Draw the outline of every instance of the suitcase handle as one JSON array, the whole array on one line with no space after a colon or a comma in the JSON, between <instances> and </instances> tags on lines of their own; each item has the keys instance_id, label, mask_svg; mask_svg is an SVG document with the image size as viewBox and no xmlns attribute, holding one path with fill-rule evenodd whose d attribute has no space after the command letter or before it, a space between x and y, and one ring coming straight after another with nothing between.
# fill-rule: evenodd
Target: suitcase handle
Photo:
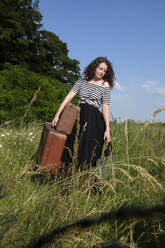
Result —
<instances>
[{"instance_id":1,"label":"suitcase handle","mask_svg":"<svg viewBox=\"0 0 165 248\"><path fill-rule=\"evenodd\" d=\"M51 122L46 122L51 128L55 129L55 127L54 125L53 127Z\"/></svg>"}]
</instances>

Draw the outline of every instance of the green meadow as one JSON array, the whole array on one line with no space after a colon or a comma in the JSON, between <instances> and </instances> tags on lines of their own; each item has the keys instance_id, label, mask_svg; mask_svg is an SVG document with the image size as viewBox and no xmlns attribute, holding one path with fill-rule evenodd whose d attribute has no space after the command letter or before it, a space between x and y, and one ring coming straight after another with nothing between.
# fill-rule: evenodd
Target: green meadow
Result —
<instances>
[{"instance_id":1,"label":"green meadow","mask_svg":"<svg viewBox=\"0 0 165 248\"><path fill-rule=\"evenodd\" d=\"M113 119L111 122L111 131L113 150L112 155L103 162L101 166L99 162L97 168L78 172L75 169L75 164L76 156L74 156L73 164L70 167L70 173L64 176L63 173L52 178L50 174L43 174L39 173L35 155L40 139L43 123L37 123L25 124L18 127L13 124L1 126L0 131L0 247L4 248L23 247L31 247L38 240L41 235L45 235L55 228L64 226L70 224L87 217L96 217L107 211L116 211L121 207L140 206L145 208L164 204L165 200L165 123L150 122L143 123L127 119L124 123L119 120ZM79 227L75 228L54 237L52 241L41 247L62 247L66 248L73 247L109 247L101 245L108 241L119 241L127 247L152 248L165 247L165 219L163 215L144 218L131 218L124 220L117 219L109 220L105 222L82 229ZM94 177L93 184L90 183Z\"/></svg>"}]
</instances>

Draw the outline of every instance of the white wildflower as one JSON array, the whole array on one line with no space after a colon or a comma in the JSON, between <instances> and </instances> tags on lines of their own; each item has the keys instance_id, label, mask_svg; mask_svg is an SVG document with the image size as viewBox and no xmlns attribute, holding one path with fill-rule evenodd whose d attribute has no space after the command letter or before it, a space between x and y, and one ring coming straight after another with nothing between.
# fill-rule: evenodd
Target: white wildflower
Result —
<instances>
[{"instance_id":1,"label":"white wildflower","mask_svg":"<svg viewBox=\"0 0 165 248\"><path fill-rule=\"evenodd\" d=\"M6 135L10 135L10 133L6 133Z\"/></svg>"},{"instance_id":2,"label":"white wildflower","mask_svg":"<svg viewBox=\"0 0 165 248\"><path fill-rule=\"evenodd\" d=\"M33 140L34 139L30 139L31 143Z\"/></svg>"},{"instance_id":3,"label":"white wildflower","mask_svg":"<svg viewBox=\"0 0 165 248\"><path fill-rule=\"evenodd\" d=\"M33 132L31 132L30 131L29 136L32 136L33 134Z\"/></svg>"},{"instance_id":4,"label":"white wildflower","mask_svg":"<svg viewBox=\"0 0 165 248\"><path fill-rule=\"evenodd\" d=\"M2 137L6 136L4 135L6 134L1 134Z\"/></svg>"},{"instance_id":5,"label":"white wildflower","mask_svg":"<svg viewBox=\"0 0 165 248\"><path fill-rule=\"evenodd\" d=\"M2 148L2 144L0 144L0 148Z\"/></svg>"}]
</instances>

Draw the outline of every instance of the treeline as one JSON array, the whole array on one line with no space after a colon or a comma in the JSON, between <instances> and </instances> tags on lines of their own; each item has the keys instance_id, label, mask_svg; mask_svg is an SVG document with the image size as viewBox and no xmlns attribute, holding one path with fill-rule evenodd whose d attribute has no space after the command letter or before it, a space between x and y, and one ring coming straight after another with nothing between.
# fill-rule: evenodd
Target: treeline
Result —
<instances>
[{"instance_id":1,"label":"treeline","mask_svg":"<svg viewBox=\"0 0 165 248\"><path fill-rule=\"evenodd\" d=\"M31 109L28 113L28 119L35 119L47 120L52 117L62 99L71 86L80 75L79 60L69 58L68 53L67 44L61 41L57 35L49 31L43 29L42 20L42 15L39 11L39 0L4 0L0 2L0 68L0 123L23 115L27 109L28 105L37 89L40 87L36 101L32 104Z\"/></svg>"}]
</instances>

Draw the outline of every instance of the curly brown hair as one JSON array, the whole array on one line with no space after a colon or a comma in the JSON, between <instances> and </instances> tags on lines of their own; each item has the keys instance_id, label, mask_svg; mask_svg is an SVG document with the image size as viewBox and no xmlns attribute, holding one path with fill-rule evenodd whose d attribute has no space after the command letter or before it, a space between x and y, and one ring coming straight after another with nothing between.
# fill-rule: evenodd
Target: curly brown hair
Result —
<instances>
[{"instance_id":1,"label":"curly brown hair","mask_svg":"<svg viewBox=\"0 0 165 248\"><path fill-rule=\"evenodd\" d=\"M113 70L113 68L111 62L105 57L99 57L95 59L84 69L83 74L83 78L89 81L90 80L94 77L96 68L97 68L100 63L105 63L107 66L107 70L103 78L103 80L107 81L112 89L113 85L114 87L115 74Z\"/></svg>"}]
</instances>

